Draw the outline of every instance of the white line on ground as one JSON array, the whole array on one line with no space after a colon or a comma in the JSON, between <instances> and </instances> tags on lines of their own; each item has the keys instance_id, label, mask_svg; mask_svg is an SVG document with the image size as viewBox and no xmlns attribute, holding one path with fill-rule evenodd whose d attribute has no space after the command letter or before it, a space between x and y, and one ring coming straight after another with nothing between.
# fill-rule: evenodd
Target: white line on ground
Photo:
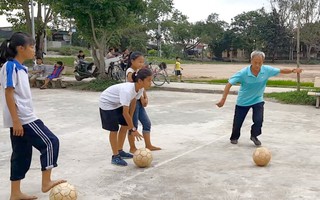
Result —
<instances>
[{"instance_id":1,"label":"white line on ground","mask_svg":"<svg viewBox=\"0 0 320 200\"><path fill-rule=\"evenodd\" d=\"M226 137L230 135L225 135L211 141L207 143L190 150L183 153L172 158L162 162L155 165L151 168L147 168L147 169L136 174L127 178L124 180L115 184L114 186L123 186L123 182L124 183L133 179L138 176L155 169L159 167L177 159L187 154L191 153L209 145Z\"/></svg>"}]
</instances>

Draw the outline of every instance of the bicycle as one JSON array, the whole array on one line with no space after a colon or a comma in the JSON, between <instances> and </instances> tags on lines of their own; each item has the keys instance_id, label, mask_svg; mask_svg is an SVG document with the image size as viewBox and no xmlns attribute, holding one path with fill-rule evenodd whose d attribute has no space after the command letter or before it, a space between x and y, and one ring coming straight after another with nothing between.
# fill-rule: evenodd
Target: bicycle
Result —
<instances>
[{"instance_id":1,"label":"bicycle","mask_svg":"<svg viewBox=\"0 0 320 200\"><path fill-rule=\"evenodd\" d=\"M152 82L157 86L162 86L166 81L169 85L170 83L170 79L168 74L166 70L167 66L166 67L166 63L163 62L157 65L156 64L154 68L153 66L155 62L150 62L148 66L148 67L153 73L153 77Z\"/></svg>"},{"instance_id":2,"label":"bicycle","mask_svg":"<svg viewBox=\"0 0 320 200\"><path fill-rule=\"evenodd\" d=\"M109 67L108 68L108 75L114 80L122 82L125 82L125 72L121 67L120 65L113 62L111 62Z\"/></svg>"},{"instance_id":3,"label":"bicycle","mask_svg":"<svg viewBox=\"0 0 320 200\"><path fill-rule=\"evenodd\" d=\"M106 71L107 74L111 79L122 82L125 82L125 72L120 65L120 62L122 58L123 57L119 56L114 58L109 59L105 59Z\"/></svg>"}]
</instances>

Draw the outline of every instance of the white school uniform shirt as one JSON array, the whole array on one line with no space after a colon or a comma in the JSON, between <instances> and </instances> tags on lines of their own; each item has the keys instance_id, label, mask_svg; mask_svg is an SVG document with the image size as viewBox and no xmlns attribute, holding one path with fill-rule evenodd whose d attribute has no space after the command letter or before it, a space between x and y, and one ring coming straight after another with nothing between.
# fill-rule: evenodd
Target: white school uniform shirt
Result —
<instances>
[{"instance_id":1,"label":"white school uniform shirt","mask_svg":"<svg viewBox=\"0 0 320 200\"><path fill-rule=\"evenodd\" d=\"M129 72L130 73L134 74L132 73L137 72L132 68L131 67L127 69L126 72L126 80L125 78L126 82L129 82L128 77ZM143 92L142 95L140 96L143 96ZM144 88L141 89L144 90Z\"/></svg>"},{"instance_id":2,"label":"white school uniform shirt","mask_svg":"<svg viewBox=\"0 0 320 200\"><path fill-rule=\"evenodd\" d=\"M103 110L114 110L120 107L125 106L130 106L131 101L135 98L139 100L143 92L143 88L141 89L137 92L135 90L135 83L129 82L124 82L126 83L122 83L111 86L104 90L100 96L99 105L99 107Z\"/></svg>"},{"instance_id":3,"label":"white school uniform shirt","mask_svg":"<svg viewBox=\"0 0 320 200\"><path fill-rule=\"evenodd\" d=\"M126 80L125 78L126 82L129 82L128 77L129 72L130 73L134 73L136 71L130 67L130 69L129 67L126 71Z\"/></svg>"},{"instance_id":4,"label":"white school uniform shirt","mask_svg":"<svg viewBox=\"0 0 320 200\"><path fill-rule=\"evenodd\" d=\"M32 99L31 92L29 84L28 72L28 68L22 65L16 60L7 61L3 66L0 72L1 94L2 98L3 114L3 123L5 128L13 127L12 118L8 108L5 96L5 89L9 87L14 87L14 99L17 110L18 117L22 125L28 124L38 119L34 113Z\"/></svg>"}]
</instances>

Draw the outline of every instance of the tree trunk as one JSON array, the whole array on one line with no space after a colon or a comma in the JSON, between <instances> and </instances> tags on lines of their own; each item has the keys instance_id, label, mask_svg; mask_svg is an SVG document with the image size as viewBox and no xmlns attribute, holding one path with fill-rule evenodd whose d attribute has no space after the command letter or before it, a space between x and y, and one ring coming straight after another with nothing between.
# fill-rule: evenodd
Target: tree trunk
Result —
<instances>
[{"instance_id":1,"label":"tree trunk","mask_svg":"<svg viewBox=\"0 0 320 200\"><path fill-rule=\"evenodd\" d=\"M310 61L311 57L311 53L312 45L306 45L307 47L307 60Z\"/></svg>"},{"instance_id":2,"label":"tree trunk","mask_svg":"<svg viewBox=\"0 0 320 200\"><path fill-rule=\"evenodd\" d=\"M29 2L31 1L23 1L22 8L25 14L26 22L27 32L30 34L32 34L32 24L30 15L29 6Z\"/></svg>"},{"instance_id":3,"label":"tree trunk","mask_svg":"<svg viewBox=\"0 0 320 200\"><path fill-rule=\"evenodd\" d=\"M36 55L37 57L41 57L41 58L43 57L44 47L44 32L41 30L42 31L38 31L36 34Z\"/></svg>"},{"instance_id":4,"label":"tree trunk","mask_svg":"<svg viewBox=\"0 0 320 200\"><path fill-rule=\"evenodd\" d=\"M103 45L100 45L98 50L99 54L97 58L98 58L99 66L99 74L98 78L101 79L107 79L108 77L106 73L106 69L104 68L106 68L104 58L105 60L104 54L105 56L105 49ZM102 44L104 44L103 41Z\"/></svg>"},{"instance_id":5,"label":"tree trunk","mask_svg":"<svg viewBox=\"0 0 320 200\"><path fill-rule=\"evenodd\" d=\"M272 63L276 62L275 61L275 57L276 53L274 50L272 53Z\"/></svg>"}]
</instances>

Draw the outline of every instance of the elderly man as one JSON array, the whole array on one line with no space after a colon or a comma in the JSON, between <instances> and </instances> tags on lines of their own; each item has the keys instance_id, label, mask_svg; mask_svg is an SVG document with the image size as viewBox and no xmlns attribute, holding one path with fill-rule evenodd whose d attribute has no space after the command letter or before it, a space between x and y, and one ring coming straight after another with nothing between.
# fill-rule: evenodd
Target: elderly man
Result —
<instances>
[{"instance_id":1,"label":"elderly man","mask_svg":"<svg viewBox=\"0 0 320 200\"><path fill-rule=\"evenodd\" d=\"M300 73L303 71L299 68L291 69L280 69L269 66L263 64L265 58L265 54L260 51L253 51L251 54L251 65L244 68L232 76L229 80L225 87L223 95L220 101L216 105L221 108L224 104L231 87L239 82L241 85L238 94L237 102L235 108L235 112L234 116L232 133L229 141L233 144L237 144L240 136L240 131L244 120L250 108L252 108L253 112L253 124L251 127L251 136L250 138L256 146L260 146L261 144L257 137L261 134L261 130L263 121L264 107L264 101L263 96L267 82L270 77L278 75L280 73L285 74L296 73Z\"/></svg>"}]
</instances>

